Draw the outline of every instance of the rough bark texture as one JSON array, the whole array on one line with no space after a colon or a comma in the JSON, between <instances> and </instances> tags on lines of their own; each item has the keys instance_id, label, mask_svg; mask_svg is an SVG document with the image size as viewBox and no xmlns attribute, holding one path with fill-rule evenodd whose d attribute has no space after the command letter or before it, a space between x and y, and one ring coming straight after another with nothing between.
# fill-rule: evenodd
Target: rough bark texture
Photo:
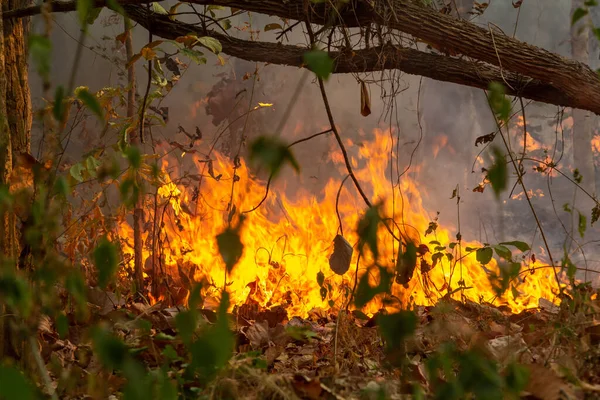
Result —
<instances>
[{"instance_id":1,"label":"rough bark texture","mask_svg":"<svg viewBox=\"0 0 600 400\"><path fill-rule=\"evenodd\" d=\"M11 132L12 150L14 154L23 153L30 154L30 134L32 122L31 102L29 85L26 49L25 26L29 19L7 19L4 24L5 73L7 78L6 99L9 128ZM25 1L19 0L9 0L4 3L4 10L18 9L26 5Z\"/></svg>"},{"instance_id":2,"label":"rough bark texture","mask_svg":"<svg viewBox=\"0 0 600 400\"><path fill-rule=\"evenodd\" d=\"M5 60L4 37L3 23L0 18L0 184L4 185L8 184L12 170L12 153L10 131L8 125L5 100L7 83L5 68ZM0 256L4 262L7 260L14 259L15 253L15 242L13 221L9 212L0 212ZM10 331L8 321L4 316L7 312L4 304L0 304L0 360L9 355L10 347ZM0 0L0 16L5 1Z\"/></svg>"},{"instance_id":3,"label":"rough bark texture","mask_svg":"<svg viewBox=\"0 0 600 400\"><path fill-rule=\"evenodd\" d=\"M490 82L498 81L507 83L507 94L518 95L534 100L557 105L582 108L600 114L600 101L589 102L580 96L569 96L570 91L564 91L551 84L505 71L489 64L473 62L391 45L348 52L330 52L331 57L335 60L333 73L354 73L376 71L384 69L399 69L406 73L477 88L487 89ZM300 67L304 67L303 54L308 50L304 47L265 42L254 42L233 38L213 31L203 32L201 28L193 25L171 20L167 17L150 12L143 7L133 6L124 6L131 18L155 34L164 38L171 39L194 32L200 35L206 34L218 39L221 43L225 54L251 61L262 62Z\"/></svg>"},{"instance_id":4,"label":"rough bark texture","mask_svg":"<svg viewBox=\"0 0 600 400\"><path fill-rule=\"evenodd\" d=\"M530 99L588 110L600 115L600 78L586 65L506 36L500 32L482 28L463 20L459 20L424 6L418 0L352 0L346 3L342 2L337 10L332 9L332 2L314 3L304 0L193 0L189 3L232 7L294 20L309 20L314 24L344 25L350 27L363 27L376 24L407 33L451 54L460 54L485 63L479 64L442 56L434 57L415 50L386 46L385 51L361 50L346 54L334 54L337 58L336 72L360 72L384 68L393 68L439 80L482 88L486 88L491 76L509 87L511 94L519 94ZM224 42L224 53L248 60L300 66L302 49L292 46L279 46L273 43L256 43L233 39L210 31L201 33L211 35ZM148 0L124 0L122 4L131 4L125 7L135 21L147 27L152 25L155 34L166 37L173 37L173 33L186 34L199 28L170 20L166 17L147 13L142 8L130 5ZM76 9L76 1L66 2L53 2L53 10L72 11ZM40 11L33 7L10 14L14 16L32 15ZM104 0L95 0L98 6L105 4ZM467 77L467 71L476 76Z\"/></svg>"},{"instance_id":5,"label":"rough bark texture","mask_svg":"<svg viewBox=\"0 0 600 400\"><path fill-rule=\"evenodd\" d=\"M30 153L30 138L32 118L26 50L25 26L29 23L28 19L18 20L7 20L0 21L0 183L8 185L10 182L15 156L21 153ZM0 215L1 224L0 233L1 259L14 265L19 249L17 231L17 219L14 212L7 210ZM10 327L11 318L2 316L0 318L0 359L5 356L16 357L20 355L22 363L27 363L23 343L17 343ZM25 6L27 2L19 0L0 0L0 12ZM0 314L5 314L1 308Z\"/></svg>"},{"instance_id":6,"label":"rough bark texture","mask_svg":"<svg viewBox=\"0 0 600 400\"><path fill-rule=\"evenodd\" d=\"M32 6L15 9L11 9L6 11L3 18L7 19L12 18L22 18L40 14L43 7L39 5L37 6ZM76 10L76 2L62 1L50 1L43 4L50 6L49 12L70 12ZM118 4L144 4L154 2L151 0L119 0ZM94 8L108 7L108 1L104 0L94 0Z\"/></svg>"},{"instance_id":7,"label":"rough bark texture","mask_svg":"<svg viewBox=\"0 0 600 400\"><path fill-rule=\"evenodd\" d=\"M574 165L580 172L583 177L582 186L590 193L595 193L595 172L591 142L592 138L592 117L591 113L585 110L573 109L573 143ZM578 23L571 27L571 46L573 59L585 63L589 63L589 40L590 32L586 24ZM571 14L577 9L583 7L583 0L572 0Z\"/></svg>"}]
</instances>

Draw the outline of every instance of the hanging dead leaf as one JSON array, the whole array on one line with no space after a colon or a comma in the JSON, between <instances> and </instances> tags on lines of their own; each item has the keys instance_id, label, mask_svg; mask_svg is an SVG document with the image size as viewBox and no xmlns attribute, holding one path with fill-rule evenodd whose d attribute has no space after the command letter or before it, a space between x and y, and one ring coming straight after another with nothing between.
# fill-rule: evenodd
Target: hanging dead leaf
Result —
<instances>
[{"instance_id":1,"label":"hanging dead leaf","mask_svg":"<svg viewBox=\"0 0 600 400\"><path fill-rule=\"evenodd\" d=\"M367 116L371 114L371 104L369 92L365 82L361 80L361 115L366 117Z\"/></svg>"},{"instance_id":2,"label":"hanging dead leaf","mask_svg":"<svg viewBox=\"0 0 600 400\"><path fill-rule=\"evenodd\" d=\"M169 57L170 58L166 58L165 64L168 70L172 72L173 74L178 76L181 75L181 71L180 71L178 63L171 58Z\"/></svg>"},{"instance_id":3,"label":"hanging dead leaf","mask_svg":"<svg viewBox=\"0 0 600 400\"><path fill-rule=\"evenodd\" d=\"M419 250L424 251L422 247L417 248L412 242L408 242L405 247L406 247L405 252L399 251L397 260L396 265L396 283L401 284L407 287L408 283L413 277L414 271L417 265L417 255L419 254Z\"/></svg>"},{"instance_id":4,"label":"hanging dead leaf","mask_svg":"<svg viewBox=\"0 0 600 400\"><path fill-rule=\"evenodd\" d=\"M146 60L151 60L155 58L156 57L156 53L152 48L148 47L143 47L140 53Z\"/></svg>"},{"instance_id":5,"label":"hanging dead leaf","mask_svg":"<svg viewBox=\"0 0 600 400\"><path fill-rule=\"evenodd\" d=\"M353 252L353 248L344 237L340 235L336 235L334 239L334 249L329 259L329 264L332 270L338 275L342 275L348 271L350 264Z\"/></svg>"},{"instance_id":6,"label":"hanging dead leaf","mask_svg":"<svg viewBox=\"0 0 600 400\"><path fill-rule=\"evenodd\" d=\"M125 44L126 41L130 31L128 30L121 33L122 34L117 35L115 39L120 42L124 44Z\"/></svg>"}]
</instances>

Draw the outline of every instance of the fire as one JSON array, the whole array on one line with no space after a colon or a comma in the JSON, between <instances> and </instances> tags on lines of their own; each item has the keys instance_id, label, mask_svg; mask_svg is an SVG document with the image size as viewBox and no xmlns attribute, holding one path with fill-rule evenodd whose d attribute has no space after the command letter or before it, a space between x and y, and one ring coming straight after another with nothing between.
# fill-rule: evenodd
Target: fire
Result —
<instances>
[{"instance_id":1,"label":"fire","mask_svg":"<svg viewBox=\"0 0 600 400\"><path fill-rule=\"evenodd\" d=\"M355 230L365 206L349 178L340 191L341 179L330 179L322 192L316 195L300 187L289 197L281 190L271 190L261 207L253 210L262 201L266 191L266 183L253 177L243 161L236 166L220 153L213 153L211 162L194 154L186 154L182 160L192 158L197 170L184 174L173 166L179 161L163 158L163 171L170 170L159 190L158 226L162 227L156 249L164 257L161 264L173 281L178 282L189 272L197 282L206 277L215 295L226 284L233 304L242 305L249 297L262 306L285 305L289 315L304 315L313 308L346 307L348 289L354 286L358 237ZM553 271L538 261L527 262L516 286L519 296L514 298L510 289L502 299L495 298L486 271L480 264L471 248L481 247L481 243L464 241L450 249L448 245L456 241L455 234L441 226L425 235L431 221L423 206L419 187L406 175L398 182L389 182L390 150L396 148L388 131L376 129L370 141L364 140L352 149L351 161L357 178L373 202L382 202L382 211L386 218L393 218L395 225L391 225L395 234L409 237L433 250L440 243L454 257L443 257L429 272L417 265L413 278L406 287L395 283L392 288L399 308L410 304L431 305L452 289L454 298L465 297L477 302L483 301L507 305L515 312L537 306L540 298L554 300L558 290ZM241 240L244 246L243 255L230 275L226 277L224 264L219 252L215 237L227 227L231 218L235 222L241 213L246 217L241 228ZM344 276L335 275L330 269L328 260L333 250L333 238L343 231L344 238L355 248L350 269ZM399 246L383 225L379 230L380 264L393 268ZM125 240L124 251L131 255L132 229L124 222L120 227L120 234ZM340 154L332 154L331 159L343 177L347 174ZM319 272L324 272L328 298L323 300L317 278ZM150 259L149 232L148 228L144 234L144 259ZM357 274L362 275L371 261L368 256L360 260ZM381 301L374 301L363 311L374 314L381 306ZM154 202L148 203L146 221L154 220ZM432 266L431 251L423 257ZM175 177L190 177L176 185ZM498 268L493 260L486 268L493 270Z\"/></svg>"}]
</instances>

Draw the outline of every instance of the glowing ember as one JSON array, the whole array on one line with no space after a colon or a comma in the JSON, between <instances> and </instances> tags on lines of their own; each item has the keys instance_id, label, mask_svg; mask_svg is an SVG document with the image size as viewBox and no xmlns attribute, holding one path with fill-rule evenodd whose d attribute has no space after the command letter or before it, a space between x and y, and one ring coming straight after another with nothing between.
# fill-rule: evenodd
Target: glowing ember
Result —
<instances>
[{"instance_id":1,"label":"glowing ember","mask_svg":"<svg viewBox=\"0 0 600 400\"><path fill-rule=\"evenodd\" d=\"M236 222L239 213L254 209L265 196L265 183L252 178L244 162L236 167L221 154L213 153L211 164L196 155L191 155L199 172L178 187L167 176L165 185L159 189L158 226L162 225L160 237L156 244L158 253L164 253L161 265L172 279L181 285L182 275L190 274L198 282L204 277L211 283L215 293L227 283L233 304L242 305L249 298L263 306L284 305L290 315L302 316L315 307L327 308L331 302L337 307L345 307L347 290L353 287L357 253L355 248L351 269L343 276L335 275L330 269L328 259L333 250L333 239L339 232L336 198L341 182L332 178L318 197L302 189L298 190L292 199L280 193L271 191L262 206L247 214L240 234L244 249L241 259L225 283L225 267L214 238L227 227L231 215ZM389 181L390 150L393 144L388 131L374 130L371 142L363 141L352 161L356 175L373 201L383 201L382 209L386 217L393 217L396 224L394 231L428 246L432 250L440 243L452 257L443 256L429 272L418 264L413 277L406 287L395 283L393 289L397 308L412 304L428 305L434 303L451 289L455 298L463 296L477 302L484 301L509 305L514 312L537 306L540 298L554 300L557 289L553 271L538 261L526 261L517 289L520 295L515 299L509 289L504 299L496 299L485 270L479 263L472 248L482 247L480 243L464 241L450 249L449 244L455 241L454 234L439 225L434 232L424 235L431 222L422 206L419 188L405 175L395 187ZM348 179L339 197L338 208L345 238L353 247L359 242L355 230L362 210L366 208ZM379 232L380 263L393 268L398 249L397 244L382 225ZM325 274L325 286L330 288L326 300L322 299L317 279L320 270ZM123 222L120 233L127 243L133 243L131 228ZM343 174L345 169L340 154L332 154L332 158ZM364 311L374 313L382 304L379 299L368 305ZM364 256L359 267L359 276L364 273L371 260ZM150 256L148 236L151 228L144 233L145 259ZM153 221L154 205L147 208L147 221ZM430 250L424 257L430 267L432 262ZM497 265L493 261L485 267L495 271ZM125 253L133 254L133 250L125 244ZM167 171L168 163L163 161L163 171ZM171 176L179 176L176 170ZM462 285L466 289L456 291Z\"/></svg>"}]
</instances>

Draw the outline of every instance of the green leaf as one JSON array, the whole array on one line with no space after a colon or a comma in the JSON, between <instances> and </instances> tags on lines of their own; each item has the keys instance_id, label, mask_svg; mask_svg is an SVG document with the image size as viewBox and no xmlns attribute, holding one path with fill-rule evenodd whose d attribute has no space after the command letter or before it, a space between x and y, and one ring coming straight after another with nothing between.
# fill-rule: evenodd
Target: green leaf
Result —
<instances>
[{"instance_id":1,"label":"green leaf","mask_svg":"<svg viewBox=\"0 0 600 400\"><path fill-rule=\"evenodd\" d=\"M488 247L484 247L476 250L476 257L477 261L484 265L488 264L491 260L493 256L493 252L492 248Z\"/></svg>"},{"instance_id":2,"label":"green leaf","mask_svg":"<svg viewBox=\"0 0 600 400\"><path fill-rule=\"evenodd\" d=\"M513 300L515 300L519 297L519 293L515 286L513 285L511 285L511 293L512 291Z\"/></svg>"},{"instance_id":3,"label":"green leaf","mask_svg":"<svg viewBox=\"0 0 600 400\"><path fill-rule=\"evenodd\" d=\"M229 30L231 28L232 24L230 20L231 19L225 19L220 21L220 24L224 30Z\"/></svg>"},{"instance_id":4,"label":"green leaf","mask_svg":"<svg viewBox=\"0 0 600 400\"><path fill-rule=\"evenodd\" d=\"M218 313L217 323L200 336L198 340L192 344L190 351L192 355L191 369L198 369L200 373L201 383L205 383L214 377L219 370L225 366L231 357L235 340L230 330L227 315L227 310L229 306L229 294L225 291L223 291Z\"/></svg>"},{"instance_id":5,"label":"green leaf","mask_svg":"<svg viewBox=\"0 0 600 400\"><path fill-rule=\"evenodd\" d=\"M266 25L265 24L264 30L265 32L278 29L282 30L283 29L281 25L277 23L271 23Z\"/></svg>"},{"instance_id":6,"label":"green leaf","mask_svg":"<svg viewBox=\"0 0 600 400\"><path fill-rule=\"evenodd\" d=\"M497 199L499 199L500 194L506 189L507 183L508 175L505 157L498 147L493 148L494 157L494 161L492 165L488 170L488 178L491 184Z\"/></svg>"},{"instance_id":7,"label":"green leaf","mask_svg":"<svg viewBox=\"0 0 600 400\"><path fill-rule=\"evenodd\" d=\"M512 252L506 246L500 245L495 245L493 247L497 255L509 261L512 260Z\"/></svg>"},{"instance_id":8,"label":"green leaf","mask_svg":"<svg viewBox=\"0 0 600 400\"><path fill-rule=\"evenodd\" d=\"M69 328L69 323L68 319L65 314L61 313L57 316L55 323L56 329L61 339L63 339L67 336Z\"/></svg>"},{"instance_id":9,"label":"green leaf","mask_svg":"<svg viewBox=\"0 0 600 400\"><path fill-rule=\"evenodd\" d=\"M94 157L93 156L89 156L86 160L86 168L88 173L92 178L96 178L97 176L96 170L101 165L99 161Z\"/></svg>"},{"instance_id":10,"label":"green leaf","mask_svg":"<svg viewBox=\"0 0 600 400\"><path fill-rule=\"evenodd\" d=\"M514 362L510 362L506 367L504 371L506 385L505 385L508 391L518 396L514 396L518 399L520 393L525 390L527 385L529 381L529 370L525 367Z\"/></svg>"},{"instance_id":11,"label":"green leaf","mask_svg":"<svg viewBox=\"0 0 600 400\"><path fill-rule=\"evenodd\" d=\"M213 53L218 54L223 51L222 50L222 46L220 42L216 39L211 37L206 36L202 37L198 38L199 43L206 47L213 52Z\"/></svg>"},{"instance_id":12,"label":"green leaf","mask_svg":"<svg viewBox=\"0 0 600 400\"><path fill-rule=\"evenodd\" d=\"M79 100L91 111L98 116L99 120L103 120L104 114L99 102L96 97L89 92L87 88L81 88L78 90L76 90L76 95Z\"/></svg>"},{"instance_id":13,"label":"green leaf","mask_svg":"<svg viewBox=\"0 0 600 400\"><path fill-rule=\"evenodd\" d=\"M125 16L125 12L123 8L118 2L117 0L107 0L107 4L108 8L116 12L121 15Z\"/></svg>"},{"instance_id":14,"label":"green leaf","mask_svg":"<svg viewBox=\"0 0 600 400\"><path fill-rule=\"evenodd\" d=\"M573 281L577 271L577 267L575 265L571 260L565 248L564 255L562 261L562 269L566 268L566 272L568 277L571 281Z\"/></svg>"},{"instance_id":15,"label":"green leaf","mask_svg":"<svg viewBox=\"0 0 600 400\"><path fill-rule=\"evenodd\" d=\"M77 2L76 6L80 24L83 26L87 25L87 22L88 16L93 6L93 0L77 0Z\"/></svg>"},{"instance_id":16,"label":"green leaf","mask_svg":"<svg viewBox=\"0 0 600 400\"><path fill-rule=\"evenodd\" d=\"M327 80L332 72L334 66L334 62L328 54L327 52L320 50L313 50L308 52L304 53L304 62L308 67L312 71L316 74L319 79Z\"/></svg>"},{"instance_id":17,"label":"green leaf","mask_svg":"<svg viewBox=\"0 0 600 400\"><path fill-rule=\"evenodd\" d=\"M54 187L54 192L57 196L61 196L65 199L70 193L70 189L71 189L67 181L64 176L59 176L56 180Z\"/></svg>"},{"instance_id":18,"label":"green leaf","mask_svg":"<svg viewBox=\"0 0 600 400\"><path fill-rule=\"evenodd\" d=\"M300 166L288 146L280 139L274 136L260 136L250 143L249 150L249 158L250 162L257 162L261 165L266 167L270 173L272 179L276 178L284 164L290 164L295 171L299 173Z\"/></svg>"},{"instance_id":19,"label":"green leaf","mask_svg":"<svg viewBox=\"0 0 600 400\"><path fill-rule=\"evenodd\" d=\"M417 325L417 318L414 312L410 311L399 311L401 312L386 315L380 314L377 318L377 324L379 327L380 332L386 343L386 349L389 351L396 351L402 348L404 340L413 334Z\"/></svg>"},{"instance_id":20,"label":"green leaf","mask_svg":"<svg viewBox=\"0 0 600 400\"><path fill-rule=\"evenodd\" d=\"M198 306L201 306L203 302L202 294L201 292L202 288L202 284L200 282L199 284L195 284L190 292L190 294L188 300L188 308L192 310L194 310L198 308Z\"/></svg>"},{"instance_id":21,"label":"green leaf","mask_svg":"<svg viewBox=\"0 0 600 400\"><path fill-rule=\"evenodd\" d=\"M88 16L86 21L88 25L92 25L96 20L99 16L102 10L102 8L93 8L89 11Z\"/></svg>"},{"instance_id":22,"label":"green leaf","mask_svg":"<svg viewBox=\"0 0 600 400\"><path fill-rule=\"evenodd\" d=\"M138 169L140 168L142 164L142 160L140 150L136 147L131 146L126 149L124 153L129 162L130 166L134 169Z\"/></svg>"},{"instance_id":23,"label":"green leaf","mask_svg":"<svg viewBox=\"0 0 600 400\"><path fill-rule=\"evenodd\" d=\"M173 346L169 344L168 346L167 344L162 352L162 355L173 361L177 360L180 358Z\"/></svg>"},{"instance_id":24,"label":"green leaf","mask_svg":"<svg viewBox=\"0 0 600 400\"><path fill-rule=\"evenodd\" d=\"M51 60L52 44L49 38L40 35L30 34L28 42L28 49L34 64L39 75L44 79L48 78L50 70Z\"/></svg>"},{"instance_id":25,"label":"green leaf","mask_svg":"<svg viewBox=\"0 0 600 400\"><path fill-rule=\"evenodd\" d=\"M69 171L71 176L76 180L79 182L83 182L84 181L83 172L85 171L85 167L80 163L77 163L72 166Z\"/></svg>"},{"instance_id":26,"label":"green leaf","mask_svg":"<svg viewBox=\"0 0 600 400\"><path fill-rule=\"evenodd\" d=\"M117 270L118 264L118 255L116 246L105 237L102 237L99 242L93 253L93 255L95 266L98 271L98 283L101 288L105 288L113 277Z\"/></svg>"},{"instance_id":27,"label":"green leaf","mask_svg":"<svg viewBox=\"0 0 600 400\"><path fill-rule=\"evenodd\" d=\"M384 267L378 267L379 271L379 284L373 288L369 282L369 271L365 272L361 277L355 294L354 303L357 308L362 308L376 296L381 293L384 293L389 291L391 284L391 275Z\"/></svg>"},{"instance_id":28,"label":"green leaf","mask_svg":"<svg viewBox=\"0 0 600 400\"><path fill-rule=\"evenodd\" d=\"M194 309L192 310L182 311L177 314L175 318L176 326L179 334L184 343L188 344L192 342L193 335L196 329L198 321L198 312Z\"/></svg>"},{"instance_id":29,"label":"green leaf","mask_svg":"<svg viewBox=\"0 0 600 400\"><path fill-rule=\"evenodd\" d=\"M225 231L217 235L217 244L221 255L225 263L227 272L229 274L242 256L244 247L241 241L238 228L227 227Z\"/></svg>"},{"instance_id":30,"label":"green leaf","mask_svg":"<svg viewBox=\"0 0 600 400\"><path fill-rule=\"evenodd\" d=\"M588 14L588 9L578 8L573 12L572 19L571 25L572 24L573 25L582 18Z\"/></svg>"},{"instance_id":31,"label":"green leaf","mask_svg":"<svg viewBox=\"0 0 600 400\"><path fill-rule=\"evenodd\" d=\"M10 366L4 366L0 365L0 399L7 400L32 400L36 398L33 387L23 374L15 368Z\"/></svg>"},{"instance_id":32,"label":"green leaf","mask_svg":"<svg viewBox=\"0 0 600 400\"><path fill-rule=\"evenodd\" d=\"M22 277L11 274L7 274L3 275L0 275L0 304L4 303L18 310L26 316L29 314L32 306L32 293L26 280Z\"/></svg>"},{"instance_id":33,"label":"green leaf","mask_svg":"<svg viewBox=\"0 0 600 400\"><path fill-rule=\"evenodd\" d=\"M55 96L53 110L53 115L57 122L62 122L65 115L65 91L63 86L59 85L55 92Z\"/></svg>"},{"instance_id":34,"label":"green leaf","mask_svg":"<svg viewBox=\"0 0 600 400\"><path fill-rule=\"evenodd\" d=\"M600 41L600 28L598 28L594 27L593 29L592 27L592 30L597 40Z\"/></svg>"},{"instance_id":35,"label":"green leaf","mask_svg":"<svg viewBox=\"0 0 600 400\"><path fill-rule=\"evenodd\" d=\"M498 244L503 245L509 245L515 247L519 250L523 252L525 252L531 250L530 246L526 243L521 241L510 241L508 242L502 242Z\"/></svg>"},{"instance_id":36,"label":"green leaf","mask_svg":"<svg viewBox=\"0 0 600 400\"><path fill-rule=\"evenodd\" d=\"M163 15L168 15L168 13L166 9L161 6L158 2L155 2L151 3L151 10L155 13Z\"/></svg>"},{"instance_id":37,"label":"green leaf","mask_svg":"<svg viewBox=\"0 0 600 400\"><path fill-rule=\"evenodd\" d=\"M580 212L578 212L578 231L580 235L581 238L583 238L586 230L587 224L587 219L585 215L584 215Z\"/></svg>"},{"instance_id":38,"label":"green leaf","mask_svg":"<svg viewBox=\"0 0 600 400\"><path fill-rule=\"evenodd\" d=\"M359 237L359 241L358 246L360 254L364 254L364 249L365 245L369 247L374 259L377 260L379 255L378 248L377 232L381 221L380 212L380 205L378 204L368 208L364 215L359 221L357 228L357 233Z\"/></svg>"},{"instance_id":39,"label":"green leaf","mask_svg":"<svg viewBox=\"0 0 600 400\"><path fill-rule=\"evenodd\" d=\"M106 330L101 328L95 328L92 334L93 344L95 352L102 364L107 367L113 369L121 369L129 356L128 348L121 340L114 336Z\"/></svg>"},{"instance_id":40,"label":"green leaf","mask_svg":"<svg viewBox=\"0 0 600 400\"><path fill-rule=\"evenodd\" d=\"M207 60L203 53L193 49L183 48L182 47L181 52L183 54L199 65L206 64Z\"/></svg>"},{"instance_id":41,"label":"green leaf","mask_svg":"<svg viewBox=\"0 0 600 400\"><path fill-rule=\"evenodd\" d=\"M496 115L498 119L507 123L510 116L511 110L511 105L510 101L505 95L505 91L504 86L500 83L496 82L492 82L489 86L488 99L490 105L492 109Z\"/></svg>"}]
</instances>

